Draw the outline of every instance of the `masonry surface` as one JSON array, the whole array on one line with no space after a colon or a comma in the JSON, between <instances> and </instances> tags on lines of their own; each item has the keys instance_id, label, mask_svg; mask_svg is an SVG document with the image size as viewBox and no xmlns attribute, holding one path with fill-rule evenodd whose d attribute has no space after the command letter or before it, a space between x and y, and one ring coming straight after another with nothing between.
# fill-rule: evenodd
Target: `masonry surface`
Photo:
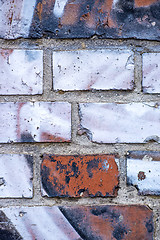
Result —
<instances>
[{"instance_id":1,"label":"masonry surface","mask_svg":"<svg viewBox=\"0 0 160 240\"><path fill-rule=\"evenodd\" d=\"M7 240L15 239L66 240L99 240L160 240L160 98L160 60L159 29L160 1L156 0L112 1L58 1L29 1L25 0L17 1L8 0L0 2L0 160L0 239Z\"/></svg>"}]
</instances>

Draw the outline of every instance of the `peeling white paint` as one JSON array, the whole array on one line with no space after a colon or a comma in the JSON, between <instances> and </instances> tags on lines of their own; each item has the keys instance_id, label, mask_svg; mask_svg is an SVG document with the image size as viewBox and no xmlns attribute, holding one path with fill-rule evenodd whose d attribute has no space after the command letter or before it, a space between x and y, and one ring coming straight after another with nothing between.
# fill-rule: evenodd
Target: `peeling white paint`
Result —
<instances>
[{"instance_id":1,"label":"peeling white paint","mask_svg":"<svg viewBox=\"0 0 160 240\"><path fill-rule=\"evenodd\" d=\"M70 240L81 239L78 233L74 229L68 221L61 212L58 207L45 207L41 206L43 207L13 207L0 209L1 210L5 213L7 217L15 227L20 234L23 239L26 240L31 240L35 239L42 240L49 240L53 239L58 240Z\"/></svg>"},{"instance_id":2,"label":"peeling white paint","mask_svg":"<svg viewBox=\"0 0 160 240\"><path fill-rule=\"evenodd\" d=\"M80 111L81 125L82 129L87 129L92 135L92 141L102 143L118 143L116 142L123 143L141 143L145 142L148 136L156 135L160 136L159 120L160 118L160 108L154 108L155 103L146 104L138 103L123 104L109 103L88 103L86 104L80 104Z\"/></svg>"},{"instance_id":3,"label":"peeling white paint","mask_svg":"<svg viewBox=\"0 0 160 240\"><path fill-rule=\"evenodd\" d=\"M140 193L145 194L149 194L160 195L160 162L158 161L145 161L145 164L144 161L135 159L127 159L127 178L129 183L138 187ZM145 176L145 179L139 180L138 177L139 172L144 172Z\"/></svg>"},{"instance_id":4,"label":"peeling white paint","mask_svg":"<svg viewBox=\"0 0 160 240\"><path fill-rule=\"evenodd\" d=\"M32 21L36 0L17 0L13 1L9 0L4 0L6 1L0 1L0 37L8 39L12 39L20 37L28 37L29 32Z\"/></svg>"},{"instance_id":5,"label":"peeling white paint","mask_svg":"<svg viewBox=\"0 0 160 240\"><path fill-rule=\"evenodd\" d=\"M19 198L23 197L32 198L33 193L32 184L32 180L33 176L32 171L29 166L26 159L25 155L11 154L12 155L6 154L0 154L0 178L3 179L3 184L0 184L0 198L4 197L8 198L11 197L15 198L19 197Z\"/></svg>"}]
</instances>

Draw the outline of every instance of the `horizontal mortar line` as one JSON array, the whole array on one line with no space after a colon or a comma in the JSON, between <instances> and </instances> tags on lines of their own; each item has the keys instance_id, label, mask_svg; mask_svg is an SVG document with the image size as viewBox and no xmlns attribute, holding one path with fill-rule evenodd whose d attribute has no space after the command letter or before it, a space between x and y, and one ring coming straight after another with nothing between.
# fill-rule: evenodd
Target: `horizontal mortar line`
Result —
<instances>
[{"instance_id":1,"label":"horizontal mortar line","mask_svg":"<svg viewBox=\"0 0 160 240\"><path fill-rule=\"evenodd\" d=\"M20 102L24 101L33 102L41 101L46 102L58 102L56 101L75 103L83 103L88 102L86 103L103 102L110 103L114 102L118 103L132 103L145 102L160 101L160 96L159 94L153 95L146 94L148 95L146 95L135 93L134 92L129 94L123 93L114 93L106 91L93 93L83 92L78 92L74 91L76 92L68 92L63 94L53 94L55 93L45 94L48 96L7 96L0 96L0 102Z\"/></svg>"},{"instance_id":2,"label":"horizontal mortar line","mask_svg":"<svg viewBox=\"0 0 160 240\"><path fill-rule=\"evenodd\" d=\"M76 44L80 44L83 42L90 44L93 46L96 45L96 46L100 44L100 46L104 46L103 45L111 47L112 45L117 44L117 46L115 45L118 49L119 48L124 45L126 45L129 47L143 47L144 49L148 48L146 47L159 46L159 42L157 41L148 40L124 39L91 39L87 39L83 38L79 39L43 39L45 38L37 39L26 39L20 38L22 39L9 39L11 40L0 39L0 48L2 45L3 49L5 46L9 46L25 48L32 47L46 47L48 48L53 44L55 48L59 45L60 45L62 49L63 45L68 45L64 47L67 47L72 46ZM140 46L144 44L145 41L145 46Z\"/></svg>"},{"instance_id":3,"label":"horizontal mortar line","mask_svg":"<svg viewBox=\"0 0 160 240\"><path fill-rule=\"evenodd\" d=\"M5 154L3 153L10 154L31 154L38 157L42 155L43 153L64 155L79 154L87 154L91 155L91 149L93 153L94 154L103 154L107 153L111 154L111 153L115 154L118 153L122 155L125 154L130 151L160 151L160 145L157 143L146 143L134 144L130 143L126 144L127 143L111 144L104 144L106 143L100 144L90 143L86 142L86 145L84 141L83 142L83 146L82 144L78 144L72 143L68 145L68 143L33 143L32 145L29 143L21 143L7 144L9 143L4 144L0 144L0 154Z\"/></svg>"},{"instance_id":4,"label":"horizontal mortar line","mask_svg":"<svg viewBox=\"0 0 160 240\"><path fill-rule=\"evenodd\" d=\"M153 209L154 209L160 205L160 199L156 198L156 202L152 203L155 199L151 197L147 196L147 198L145 199L140 199L137 197L133 199L135 200L124 200L124 198L117 197L119 198L117 199L113 199L109 198L109 199L100 198L96 198L90 199L92 198L74 199L54 199L56 198L47 199L41 198L36 201L36 200L31 199L30 201L26 201L25 199L0 199L0 208L5 207L17 206L21 207L24 206L28 207L43 206L51 206L49 207L56 206L84 206L107 205L120 205L124 206L131 205L144 205L148 206ZM155 205L156 203L156 207Z\"/></svg>"}]
</instances>

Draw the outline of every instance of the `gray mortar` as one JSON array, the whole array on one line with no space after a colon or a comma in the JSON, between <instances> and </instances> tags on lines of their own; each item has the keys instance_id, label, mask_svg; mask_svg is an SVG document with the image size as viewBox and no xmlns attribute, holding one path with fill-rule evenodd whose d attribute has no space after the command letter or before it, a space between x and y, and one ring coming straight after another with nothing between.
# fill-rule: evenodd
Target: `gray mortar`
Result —
<instances>
[{"instance_id":1,"label":"gray mortar","mask_svg":"<svg viewBox=\"0 0 160 240\"><path fill-rule=\"evenodd\" d=\"M119 103L142 102L160 102L160 94L144 94L141 92L142 70L142 53L147 52L160 52L160 46L159 42L155 41L129 40L99 40L96 36L91 39L63 40L46 39L32 40L25 39L11 40L0 40L0 48L25 49L42 49L44 52L44 78L43 95L27 96L0 96L0 102L43 101L64 101L72 103L72 143L22 143L0 144L0 153L14 153L31 154L34 158L34 176L33 181L34 195L33 199L14 199L8 198L0 199L0 207L15 206L48 206L59 205L64 206L83 205L118 204L124 205L137 204L146 205L152 209L154 213L155 233L154 240L160 240L160 197L150 196L139 196L135 187L132 186L126 187L126 156L128 151L160 151L160 145L156 142L149 142L141 144L103 144L93 143L89 141L86 134L80 135L77 134L79 125L78 102L115 102ZM103 198L99 197L95 198L80 198L76 199L72 198L53 198L41 197L40 168L41 160L42 162L41 155L45 153L65 155L76 154L106 154L115 153L120 155L120 181L118 195L116 198ZM52 75L52 51L91 49L105 49L117 49L121 50L128 49L134 52L135 69L134 73L135 77L135 87L133 91L83 91L65 92L61 91L57 92L53 92Z\"/></svg>"}]
</instances>

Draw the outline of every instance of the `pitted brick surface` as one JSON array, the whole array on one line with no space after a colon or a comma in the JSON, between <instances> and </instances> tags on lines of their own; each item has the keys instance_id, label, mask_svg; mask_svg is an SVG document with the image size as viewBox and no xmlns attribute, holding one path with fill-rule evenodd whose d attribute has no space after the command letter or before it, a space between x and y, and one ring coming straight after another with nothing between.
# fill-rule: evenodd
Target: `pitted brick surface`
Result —
<instances>
[{"instance_id":1,"label":"pitted brick surface","mask_svg":"<svg viewBox=\"0 0 160 240\"><path fill-rule=\"evenodd\" d=\"M116 0L116 1L111 0L99 1L83 1L79 0L72 2L66 0L62 1L58 0L43 1L39 0L21 0L17 1L6 0L1 3L0 22L0 38L13 39L21 37L28 38L39 38L43 36L54 38L86 38L91 37L96 34L98 37L105 38L127 38L148 39L159 40L160 32L159 28L160 26L159 16L160 2L159 0L151 0L143 1L139 0L127 1Z\"/></svg>"},{"instance_id":2,"label":"pitted brick surface","mask_svg":"<svg viewBox=\"0 0 160 240\"><path fill-rule=\"evenodd\" d=\"M118 185L119 181L118 177L119 173L117 164L113 155L97 155L63 156L45 155L41 167L41 176L43 189L47 195L50 197L56 197L54 196L63 197L88 197L101 196L105 197L110 196L116 196L117 194Z\"/></svg>"}]
</instances>

